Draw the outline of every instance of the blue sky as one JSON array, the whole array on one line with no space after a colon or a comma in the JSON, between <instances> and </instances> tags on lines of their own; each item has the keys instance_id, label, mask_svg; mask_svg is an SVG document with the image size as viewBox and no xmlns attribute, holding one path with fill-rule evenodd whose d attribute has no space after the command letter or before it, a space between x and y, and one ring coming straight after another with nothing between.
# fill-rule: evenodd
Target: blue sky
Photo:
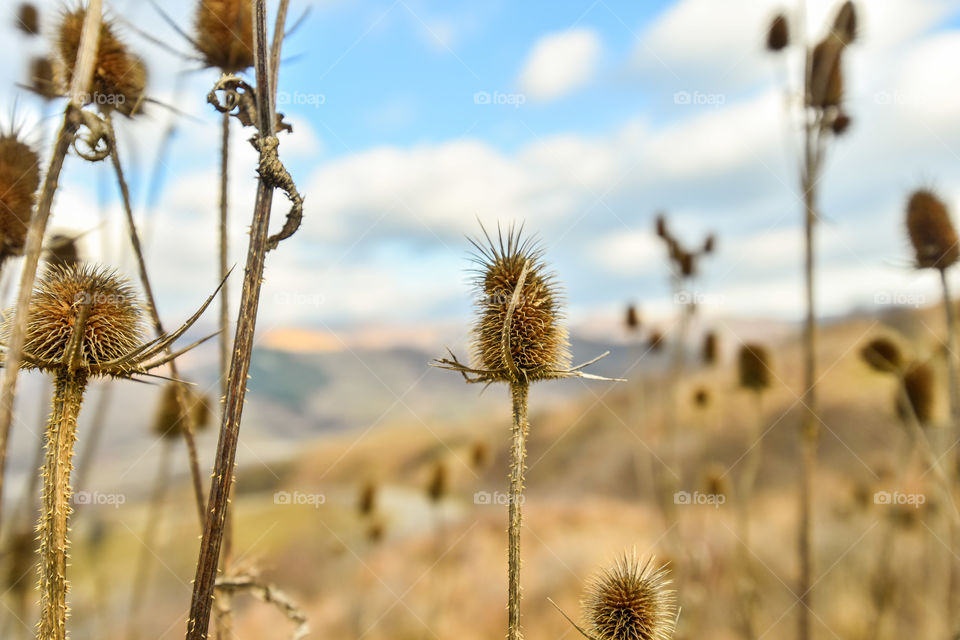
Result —
<instances>
[{"instance_id":1,"label":"blue sky","mask_svg":"<svg viewBox=\"0 0 960 640\"><path fill-rule=\"evenodd\" d=\"M668 211L678 234L695 244L710 230L720 235L720 250L697 287L706 315L797 319L800 312L799 205L796 199L795 123L784 108L784 77L796 77L799 49L773 60L762 48L764 28L783 2L742 0L735 10L715 0L644 2L462 2L326 0L312 4L310 16L288 42L281 77L281 107L295 124L295 134L282 140L281 153L307 199L305 225L295 239L270 256L262 310L264 331L295 327L353 333L408 334L413 327L463 326L470 310L464 234L478 232L477 217L492 226L521 219L540 236L569 295L571 323L613 329L627 300L634 300L665 323L671 312L664 257L651 232L655 211ZM940 0L892 0L861 4L861 40L848 51L846 104L855 126L832 150L822 191L821 306L825 314L841 313L888 297L933 302L937 284L931 275L912 272L901 226L903 203L911 188L935 185L954 210L960 201L960 84L954 62L960 55L960 3ZM217 119L203 99L216 76L170 54L127 28L126 38L151 66L151 94L193 116L179 121L161 196L154 208L139 206L162 305L171 318L185 312L212 286L217 268L214 251ZM123 240L116 195L102 169L69 159L53 225L78 230L95 228L104 215L110 223L84 240L92 257L134 273ZM167 111L157 107L138 122L123 123L121 142L137 200L141 202ZM232 169L232 258L242 265L256 160L236 128ZM183 50L190 48L146 2L114 0L111 13ZM18 116L33 123L33 138L42 143L46 121L36 101L10 87L22 78L22 65L8 65L0 74L8 105L18 99ZM833 2L809 0L808 30L815 38L833 11ZM189 29L193 1L173 0L163 4L173 19ZM45 48L7 29L3 36L26 55ZM308 4L292 2L297 16Z\"/></svg>"}]
</instances>

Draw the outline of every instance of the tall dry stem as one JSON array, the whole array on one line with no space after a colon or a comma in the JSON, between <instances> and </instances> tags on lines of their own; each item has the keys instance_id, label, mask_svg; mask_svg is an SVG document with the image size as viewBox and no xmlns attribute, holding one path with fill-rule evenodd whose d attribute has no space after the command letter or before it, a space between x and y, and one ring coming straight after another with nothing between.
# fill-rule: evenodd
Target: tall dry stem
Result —
<instances>
[{"instance_id":1,"label":"tall dry stem","mask_svg":"<svg viewBox=\"0 0 960 640\"><path fill-rule=\"evenodd\" d=\"M529 430L527 416L529 383L518 381L510 384L513 420L511 431L511 457L509 483L508 571L508 640L520 640L520 603L521 597L520 574L520 532L522 524L522 501L526 454L526 441Z\"/></svg>"}]
</instances>

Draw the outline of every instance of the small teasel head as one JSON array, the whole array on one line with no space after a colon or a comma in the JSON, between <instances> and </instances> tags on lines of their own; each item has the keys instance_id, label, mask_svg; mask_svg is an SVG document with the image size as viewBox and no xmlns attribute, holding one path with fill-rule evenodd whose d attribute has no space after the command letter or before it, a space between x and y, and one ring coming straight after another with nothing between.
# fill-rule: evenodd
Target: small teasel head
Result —
<instances>
[{"instance_id":1,"label":"small teasel head","mask_svg":"<svg viewBox=\"0 0 960 640\"><path fill-rule=\"evenodd\" d=\"M181 385L186 398L187 408L195 430L199 431L204 429L210 425L212 416L207 404L207 398L177 382L169 382L164 386L158 403L153 426L153 432L158 436L175 440L183 436L187 418L181 409L177 386Z\"/></svg>"},{"instance_id":2,"label":"small teasel head","mask_svg":"<svg viewBox=\"0 0 960 640\"><path fill-rule=\"evenodd\" d=\"M141 111L146 91L147 71L142 59L131 53L115 32L115 26L105 19L101 24L93 78L88 99L102 112L116 111L127 116L132 116ZM60 86L68 86L72 78L77 57L86 10L79 8L63 13L57 34L58 61L61 77Z\"/></svg>"},{"instance_id":3,"label":"small teasel head","mask_svg":"<svg viewBox=\"0 0 960 640\"><path fill-rule=\"evenodd\" d=\"M51 236L46 247L46 259L51 264L63 267L66 266L76 266L81 262L78 244L79 237L65 234L56 233Z\"/></svg>"},{"instance_id":4,"label":"small teasel head","mask_svg":"<svg viewBox=\"0 0 960 640\"><path fill-rule=\"evenodd\" d=\"M426 490L427 496L431 502L438 503L445 497L448 491L448 475L446 465L439 461L433 468Z\"/></svg>"},{"instance_id":5,"label":"small teasel head","mask_svg":"<svg viewBox=\"0 0 960 640\"><path fill-rule=\"evenodd\" d=\"M705 365L709 366L716 363L718 356L718 338L716 332L712 331L708 331L704 336L702 348L702 360Z\"/></svg>"},{"instance_id":6,"label":"small teasel head","mask_svg":"<svg viewBox=\"0 0 960 640\"><path fill-rule=\"evenodd\" d=\"M376 483L372 482L368 482L361 487L358 499L357 507L358 513L361 517L370 515L375 511L378 489Z\"/></svg>"},{"instance_id":7,"label":"small teasel head","mask_svg":"<svg viewBox=\"0 0 960 640\"><path fill-rule=\"evenodd\" d=\"M728 472L722 465L716 464L710 464L707 468L704 474L704 480L703 485L705 493L715 496L725 496L729 491Z\"/></svg>"},{"instance_id":8,"label":"small teasel head","mask_svg":"<svg viewBox=\"0 0 960 640\"><path fill-rule=\"evenodd\" d=\"M56 75L55 76L54 66L49 57L45 56L36 56L30 59L27 70L28 76L27 81L27 85L32 92L38 95L47 101L57 98L61 93L57 86Z\"/></svg>"},{"instance_id":9,"label":"small teasel head","mask_svg":"<svg viewBox=\"0 0 960 640\"><path fill-rule=\"evenodd\" d=\"M786 15L781 13L775 16L772 21L768 30L767 39L767 50L774 52L781 51L789 45L789 25Z\"/></svg>"},{"instance_id":10,"label":"small teasel head","mask_svg":"<svg viewBox=\"0 0 960 640\"><path fill-rule=\"evenodd\" d=\"M477 368L492 372L491 378L510 383L514 381L514 368L530 382L553 377L554 372L565 370L570 366L567 330L561 323L563 317L561 292L553 274L548 271L543 259L543 252L536 242L522 237L522 231L511 228L505 236L501 232L496 243L487 235L485 245L478 240L473 243L477 250L475 276L477 321L473 329L473 355ZM514 313L508 317L511 307Z\"/></svg>"},{"instance_id":11,"label":"small teasel head","mask_svg":"<svg viewBox=\"0 0 960 640\"><path fill-rule=\"evenodd\" d=\"M634 553L623 554L614 565L596 575L588 585L583 602L587 629L595 640L669 640L673 636L677 615L676 593L670 589L669 571L666 566L657 566L653 557L643 562Z\"/></svg>"},{"instance_id":12,"label":"small teasel head","mask_svg":"<svg viewBox=\"0 0 960 640\"><path fill-rule=\"evenodd\" d=\"M902 380L908 406L906 406L901 394L898 393L896 406L898 414L904 420L910 419L911 411L920 425L925 426L931 423L934 417L936 376L932 367L927 362L918 362L911 365L905 370Z\"/></svg>"},{"instance_id":13,"label":"small teasel head","mask_svg":"<svg viewBox=\"0 0 960 640\"><path fill-rule=\"evenodd\" d=\"M739 383L742 388L757 392L761 392L770 387L770 354L765 346L753 343L742 345L739 354L738 363Z\"/></svg>"},{"instance_id":14,"label":"small teasel head","mask_svg":"<svg viewBox=\"0 0 960 640\"><path fill-rule=\"evenodd\" d=\"M638 310L634 304L628 304L626 308L625 319L625 327L631 333L639 330L641 324Z\"/></svg>"},{"instance_id":15,"label":"small teasel head","mask_svg":"<svg viewBox=\"0 0 960 640\"><path fill-rule=\"evenodd\" d=\"M900 348L892 339L885 337L871 339L862 349L860 353L862 358L870 367L879 372L886 373L896 373L904 367L904 361Z\"/></svg>"},{"instance_id":16,"label":"small teasel head","mask_svg":"<svg viewBox=\"0 0 960 640\"><path fill-rule=\"evenodd\" d=\"M254 64L252 6L248 0L199 0L195 20L195 43L206 66L219 69L226 73L241 72Z\"/></svg>"},{"instance_id":17,"label":"small teasel head","mask_svg":"<svg viewBox=\"0 0 960 640\"><path fill-rule=\"evenodd\" d=\"M78 350L79 367L84 368L122 358L143 343L144 333L143 308L131 285L113 272L102 268L87 266L71 266L61 267L50 265L37 281L30 302L24 351L24 367L55 371L65 366L65 357L73 332L85 309L87 314ZM10 326L6 322L3 328L4 341L9 340Z\"/></svg>"},{"instance_id":18,"label":"small teasel head","mask_svg":"<svg viewBox=\"0 0 960 640\"><path fill-rule=\"evenodd\" d=\"M836 34L831 33L815 46L811 58L810 85L807 92L808 105L821 109L825 109L829 107L840 107L843 99L844 83L842 71L842 55L845 44Z\"/></svg>"},{"instance_id":19,"label":"small teasel head","mask_svg":"<svg viewBox=\"0 0 960 640\"><path fill-rule=\"evenodd\" d=\"M907 214L906 221L909 238L914 249L917 268L931 268L943 270L955 264L960 258L960 250L957 233L945 203L931 190L921 189L916 191L910 196L907 206Z\"/></svg>"},{"instance_id":20,"label":"small teasel head","mask_svg":"<svg viewBox=\"0 0 960 640\"><path fill-rule=\"evenodd\" d=\"M39 9L33 3L27 2L22 2L17 9L16 22L16 27L22 32L27 35L34 36L40 33Z\"/></svg>"},{"instance_id":21,"label":"small teasel head","mask_svg":"<svg viewBox=\"0 0 960 640\"><path fill-rule=\"evenodd\" d=\"M476 470L483 469L488 464L490 456L489 449L487 443L481 440L474 443L471 450L471 466Z\"/></svg>"},{"instance_id":22,"label":"small teasel head","mask_svg":"<svg viewBox=\"0 0 960 640\"><path fill-rule=\"evenodd\" d=\"M39 158L38 154L14 132L0 132L0 262L9 257L22 254L25 240L40 181Z\"/></svg>"},{"instance_id":23,"label":"small teasel head","mask_svg":"<svg viewBox=\"0 0 960 640\"><path fill-rule=\"evenodd\" d=\"M190 409L193 421L194 428L198 431L202 431L208 428L213 424L214 416L212 399L209 394L201 394L191 390L189 398L191 402Z\"/></svg>"},{"instance_id":24,"label":"small teasel head","mask_svg":"<svg viewBox=\"0 0 960 640\"><path fill-rule=\"evenodd\" d=\"M662 350L664 344L665 338L662 332L658 330L653 330L650 334L648 340L648 347L649 351L656 353Z\"/></svg>"},{"instance_id":25,"label":"small teasel head","mask_svg":"<svg viewBox=\"0 0 960 640\"><path fill-rule=\"evenodd\" d=\"M694 406L700 409L704 409L708 407L710 403L711 397L709 389L703 386L701 386L694 389L692 397Z\"/></svg>"}]
</instances>

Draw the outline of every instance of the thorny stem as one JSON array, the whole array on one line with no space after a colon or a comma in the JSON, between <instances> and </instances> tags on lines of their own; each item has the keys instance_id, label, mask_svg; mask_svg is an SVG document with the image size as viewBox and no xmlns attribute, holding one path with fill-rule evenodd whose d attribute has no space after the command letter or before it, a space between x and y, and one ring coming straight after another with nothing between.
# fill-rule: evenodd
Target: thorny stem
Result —
<instances>
[{"instance_id":1,"label":"thorny stem","mask_svg":"<svg viewBox=\"0 0 960 640\"><path fill-rule=\"evenodd\" d=\"M136 258L140 278L154 330L158 337L166 335L158 310L148 274L139 235L133 215L129 191L120 160L115 132L112 120L108 114L106 121L110 137L110 156L122 197L130 241ZM194 413L190 410L187 394L183 384L177 382L175 386L177 401L183 426L181 430L186 443L200 525L202 527L205 519L203 491L195 439ZM181 380L175 360L170 360L169 365L172 378L177 381ZM169 346L165 351L168 356L172 353Z\"/></svg>"},{"instance_id":2,"label":"thorny stem","mask_svg":"<svg viewBox=\"0 0 960 640\"><path fill-rule=\"evenodd\" d=\"M526 453L526 441L529 430L527 416L529 383L517 381L510 384L512 402L513 422L511 432L511 461L509 482L508 577L508 640L520 640L522 636L520 628L520 603L521 597L520 574L520 534L522 518L521 512Z\"/></svg>"},{"instance_id":3,"label":"thorny stem","mask_svg":"<svg viewBox=\"0 0 960 640\"><path fill-rule=\"evenodd\" d=\"M250 239L232 355L208 506L209 515L205 524L197 566L186 634L186 640L204 640L207 636L230 490L232 485L242 412L250 363L265 260L274 187L272 178L261 172L250 230ZM261 143L261 161L271 150L270 141L275 149L276 139L273 135L275 94L271 82L270 59L267 52L265 0L252 0L254 13L254 43L257 92L257 138ZM281 5L287 5L287 0L281 0ZM282 31L283 24L274 27ZM286 12L281 8L280 16Z\"/></svg>"},{"instance_id":4,"label":"thorny stem","mask_svg":"<svg viewBox=\"0 0 960 640\"><path fill-rule=\"evenodd\" d=\"M72 510L70 506L71 492L70 477L78 416L86 383L86 375L82 370L74 373L63 371L56 374L53 404L46 435L47 444L43 473L42 513L38 525L38 535L40 539L40 567L39 588L41 595L41 617L37 627L37 640L65 640L67 612L66 598L68 587L66 576L68 540L68 517Z\"/></svg>"}]
</instances>

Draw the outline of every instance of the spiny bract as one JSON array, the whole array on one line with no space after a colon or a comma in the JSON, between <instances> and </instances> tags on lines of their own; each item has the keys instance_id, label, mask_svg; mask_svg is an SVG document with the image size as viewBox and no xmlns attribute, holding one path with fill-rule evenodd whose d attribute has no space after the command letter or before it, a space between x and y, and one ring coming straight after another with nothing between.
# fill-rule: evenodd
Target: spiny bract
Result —
<instances>
[{"instance_id":1,"label":"spiny bract","mask_svg":"<svg viewBox=\"0 0 960 640\"><path fill-rule=\"evenodd\" d=\"M248 0L200 0L195 19L195 41L205 65L229 73L243 71L254 64L252 6Z\"/></svg>"},{"instance_id":2,"label":"spiny bract","mask_svg":"<svg viewBox=\"0 0 960 640\"><path fill-rule=\"evenodd\" d=\"M677 614L675 592L667 588L670 583L666 566L656 567L653 557L641 564L636 554L625 553L609 568L596 575L588 585L583 605L589 629L596 640L669 640L673 635Z\"/></svg>"},{"instance_id":3,"label":"spiny bract","mask_svg":"<svg viewBox=\"0 0 960 640\"><path fill-rule=\"evenodd\" d=\"M89 315L85 326L80 349L80 367L103 363L122 357L142 344L144 336L143 309L140 302L129 283L111 271L101 268L86 266L51 266L38 279L31 298L24 351L30 358L24 363L25 367L52 370L62 367L68 343L86 301L90 302ZM11 328L5 324L3 334L7 339Z\"/></svg>"},{"instance_id":4,"label":"spiny bract","mask_svg":"<svg viewBox=\"0 0 960 640\"><path fill-rule=\"evenodd\" d=\"M487 244L473 243L480 253L475 259L479 266L475 280L478 317L473 333L473 352L477 367L494 373L493 378L511 382L509 356L529 381L552 377L550 373L567 369L570 365L567 330L561 325L562 311L562 298L553 274L547 272L542 251L534 241L521 238L521 232L510 229L505 238L501 232L496 244L487 236ZM504 350L503 333L511 300L525 265L528 270L520 290L519 299L513 314L509 331L508 352Z\"/></svg>"}]
</instances>

